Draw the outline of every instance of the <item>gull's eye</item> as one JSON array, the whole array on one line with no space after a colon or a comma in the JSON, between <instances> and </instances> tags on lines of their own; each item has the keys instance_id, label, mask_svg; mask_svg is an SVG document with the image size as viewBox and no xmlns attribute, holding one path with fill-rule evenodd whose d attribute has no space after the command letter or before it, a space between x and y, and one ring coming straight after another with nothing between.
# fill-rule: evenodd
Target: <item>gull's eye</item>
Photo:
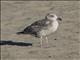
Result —
<instances>
[{"instance_id":1,"label":"gull's eye","mask_svg":"<svg viewBox=\"0 0 80 60\"><path fill-rule=\"evenodd\" d=\"M52 15L50 15L50 17L55 17Z\"/></svg>"}]
</instances>

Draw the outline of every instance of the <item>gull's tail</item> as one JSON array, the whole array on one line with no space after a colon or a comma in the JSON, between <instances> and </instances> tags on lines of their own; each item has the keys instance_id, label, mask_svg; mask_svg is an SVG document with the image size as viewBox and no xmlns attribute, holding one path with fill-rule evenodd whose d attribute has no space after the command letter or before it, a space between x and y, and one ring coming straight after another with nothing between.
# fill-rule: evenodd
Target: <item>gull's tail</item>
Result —
<instances>
[{"instance_id":1,"label":"gull's tail","mask_svg":"<svg viewBox=\"0 0 80 60\"><path fill-rule=\"evenodd\" d=\"M19 35L22 34L31 34L31 29L29 26L27 27L22 31L20 32L15 33Z\"/></svg>"},{"instance_id":2,"label":"gull's tail","mask_svg":"<svg viewBox=\"0 0 80 60\"><path fill-rule=\"evenodd\" d=\"M16 34L21 35L19 34L24 34L24 32L17 32Z\"/></svg>"},{"instance_id":3,"label":"gull's tail","mask_svg":"<svg viewBox=\"0 0 80 60\"><path fill-rule=\"evenodd\" d=\"M19 35L24 34L28 34L33 36L38 37L37 34L34 29L33 29L29 26L27 27L22 31L20 32L15 33Z\"/></svg>"}]
</instances>

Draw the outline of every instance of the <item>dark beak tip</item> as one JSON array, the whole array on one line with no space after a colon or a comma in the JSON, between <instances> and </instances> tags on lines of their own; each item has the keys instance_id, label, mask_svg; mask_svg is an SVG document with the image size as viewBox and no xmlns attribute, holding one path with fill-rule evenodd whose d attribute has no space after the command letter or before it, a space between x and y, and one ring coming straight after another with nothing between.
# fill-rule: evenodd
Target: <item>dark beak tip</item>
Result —
<instances>
[{"instance_id":1,"label":"dark beak tip","mask_svg":"<svg viewBox=\"0 0 80 60\"><path fill-rule=\"evenodd\" d=\"M58 20L62 21L62 18L58 18Z\"/></svg>"}]
</instances>

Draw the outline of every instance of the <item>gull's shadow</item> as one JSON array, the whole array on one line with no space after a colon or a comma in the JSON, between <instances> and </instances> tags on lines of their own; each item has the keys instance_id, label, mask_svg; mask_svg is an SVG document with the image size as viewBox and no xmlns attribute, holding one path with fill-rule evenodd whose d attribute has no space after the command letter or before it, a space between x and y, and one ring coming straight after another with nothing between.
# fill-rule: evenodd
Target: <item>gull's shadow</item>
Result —
<instances>
[{"instance_id":1,"label":"gull's shadow","mask_svg":"<svg viewBox=\"0 0 80 60\"><path fill-rule=\"evenodd\" d=\"M0 41L0 45L11 45L22 46L32 46L32 43L29 43L19 42L7 41Z\"/></svg>"}]
</instances>

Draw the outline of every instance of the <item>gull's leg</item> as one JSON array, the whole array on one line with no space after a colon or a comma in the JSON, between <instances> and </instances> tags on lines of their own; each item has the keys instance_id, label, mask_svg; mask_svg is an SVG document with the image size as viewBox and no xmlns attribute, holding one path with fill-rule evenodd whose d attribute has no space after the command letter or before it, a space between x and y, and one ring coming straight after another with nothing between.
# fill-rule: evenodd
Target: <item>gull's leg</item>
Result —
<instances>
[{"instance_id":1,"label":"gull's leg","mask_svg":"<svg viewBox=\"0 0 80 60\"><path fill-rule=\"evenodd\" d=\"M41 35L40 40L40 44L42 48L43 42L43 40Z\"/></svg>"},{"instance_id":2,"label":"gull's leg","mask_svg":"<svg viewBox=\"0 0 80 60\"><path fill-rule=\"evenodd\" d=\"M46 37L46 47L49 47L49 41L46 35L45 39Z\"/></svg>"}]
</instances>

